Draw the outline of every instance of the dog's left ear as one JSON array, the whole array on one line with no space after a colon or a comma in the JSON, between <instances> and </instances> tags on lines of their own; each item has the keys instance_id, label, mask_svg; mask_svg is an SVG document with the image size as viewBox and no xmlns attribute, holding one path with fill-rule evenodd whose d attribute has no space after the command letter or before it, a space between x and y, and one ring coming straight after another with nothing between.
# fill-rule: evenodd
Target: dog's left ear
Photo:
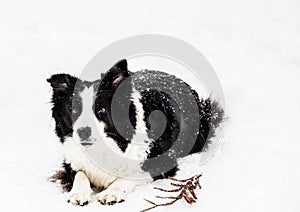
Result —
<instances>
[{"instance_id":1,"label":"dog's left ear","mask_svg":"<svg viewBox=\"0 0 300 212\"><path fill-rule=\"evenodd\" d=\"M117 87L123 79L127 78L129 75L129 73L127 61L126 59L123 59L119 61L110 69L111 74L113 75L113 79L112 86Z\"/></svg>"},{"instance_id":2,"label":"dog's left ear","mask_svg":"<svg viewBox=\"0 0 300 212\"><path fill-rule=\"evenodd\" d=\"M127 73L128 75L128 69L127 65L128 67L127 60L125 59L123 59L119 61L113 66L119 69L120 72L121 70L121 72L126 74Z\"/></svg>"}]
</instances>

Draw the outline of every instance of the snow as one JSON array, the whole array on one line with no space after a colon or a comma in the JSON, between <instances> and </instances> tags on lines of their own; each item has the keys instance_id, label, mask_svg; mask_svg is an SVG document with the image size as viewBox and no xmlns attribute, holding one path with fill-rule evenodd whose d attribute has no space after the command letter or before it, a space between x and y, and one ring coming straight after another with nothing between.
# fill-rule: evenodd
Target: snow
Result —
<instances>
[{"instance_id":1,"label":"snow","mask_svg":"<svg viewBox=\"0 0 300 212\"><path fill-rule=\"evenodd\" d=\"M91 57L104 47L114 41L137 34L154 33L170 35L186 41L201 51L214 68L221 81L225 94L227 121L221 145L211 159L203 166L198 165L199 155L193 155L181 161L181 170L178 174L178 178L184 178L200 172L204 173L201 179L203 189L197 193L200 200L194 205L187 205L184 201L167 208L155 209L154 211L250 211L299 211L300 205L298 199L300 195L299 143L300 127L299 123L300 111L300 101L298 92L300 88L300 26L299 1L293 0L207 1L191 0L183 4L179 1L111 1L104 3L95 0L81 1L76 0L62 1L29 1L0 0L0 68L1 72L0 85L1 98L0 107L1 132L0 137L0 165L1 211L97 211L101 210L114 211L121 210L136 211L149 207L143 198L154 200L153 186L168 187L168 180L158 181L150 185L138 188L125 203L113 206L104 206L94 203L86 207L74 207L66 203L66 198L57 187L46 180L60 163L59 145L53 131L53 122L50 111L50 88L45 79L54 73L65 72L78 75Z\"/></svg>"}]
</instances>

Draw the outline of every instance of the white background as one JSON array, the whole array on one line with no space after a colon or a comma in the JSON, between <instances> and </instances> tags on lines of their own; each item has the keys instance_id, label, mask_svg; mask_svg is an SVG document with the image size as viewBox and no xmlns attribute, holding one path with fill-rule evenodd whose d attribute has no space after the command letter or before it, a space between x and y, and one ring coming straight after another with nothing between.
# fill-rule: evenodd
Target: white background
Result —
<instances>
[{"instance_id":1,"label":"white background","mask_svg":"<svg viewBox=\"0 0 300 212\"><path fill-rule=\"evenodd\" d=\"M226 114L228 119L221 146L214 156L206 165L201 167L197 165L197 154L182 161L178 178L185 177L203 171L202 183L203 189L197 193L199 198L197 204L190 206L183 201L168 208L157 209L156 211L237 211L275 211L295 212L300 210L300 171L299 167L300 139L300 95L300 2L295 0L276 0L180 1L171 0L133 1L55 1L29 1L0 0L0 123L0 189L1 211L110 211L119 210L138 211L149 206L143 201L144 197L154 199L153 185L168 187L168 181L158 181L150 185L139 188L130 196L126 202L115 206L103 206L95 203L83 208L72 206L66 203L65 197L56 186L46 181L47 177L60 165L59 145L53 131L49 102L51 90L45 79L54 73L65 72L78 75L91 57L108 44L122 38L139 34L152 33L170 35L186 41L201 51L214 68L222 83L226 100Z\"/></svg>"}]
</instances>

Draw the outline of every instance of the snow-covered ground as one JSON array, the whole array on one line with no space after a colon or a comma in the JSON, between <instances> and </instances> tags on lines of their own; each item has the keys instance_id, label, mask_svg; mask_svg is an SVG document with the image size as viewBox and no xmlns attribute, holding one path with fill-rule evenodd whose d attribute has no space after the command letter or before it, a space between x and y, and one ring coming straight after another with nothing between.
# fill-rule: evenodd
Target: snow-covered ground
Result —
<instances>
[{"instance_id":1,"label":"snow-covered ground","mask_svg":"<svg viewBox=\"0 0 300 212\"><path fill-rule=\"evenodd\" d=\"M203 189L198 193L199 201L191 206L184 202L179 203L167 208L156 209L156 211L253 211L284 211L295 212L300 210L300 171L299 167L300 151L300 95L300 2L295 0L272 0L184 1L98 1L94 0L80 1L76 0L62 1L29 1L0 0L0 92L1 96L0 107L1 132L0 137L0 211L113 211L117 210L138 211L149 206L142 198L154 199L153 185L167 186L168 181L158 181L150 185L139 188L124 203L113 206L104 206L94 203L86 207L75 207L66 203L65 197L55 185L47 182L47 177L60 165L59 145L53 131L50 109L50 88L45 79L54 73L66 72L78 75L91 57L108 44L125 37L148 33L166 34L184 40L200 50L211 63L220 79L225 93L227 122L221 145L210 161L203 166L197 165L197 154L182 161L178 178L185 177L203 171L202 184Z\"/></svg>"}]
</instances>

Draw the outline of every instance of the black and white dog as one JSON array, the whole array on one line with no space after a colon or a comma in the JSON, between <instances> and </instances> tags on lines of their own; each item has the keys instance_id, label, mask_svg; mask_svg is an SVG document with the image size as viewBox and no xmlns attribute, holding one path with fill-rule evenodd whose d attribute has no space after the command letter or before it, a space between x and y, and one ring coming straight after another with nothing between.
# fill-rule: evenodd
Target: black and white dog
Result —
<instances>
[{"instance_id":1,"label":"black and white dog","mask_svg":"<svg viewBox=\"0 0 300 212\"><path fill-rule=\"evenodd\" d=\"M183 146L189 150L185 155L199 152L204 150L223 118L224 112L217 102L206 99L200 99L196 91L192 90L189 85L172 75L157 71L146 70L135 72L130 72L127 67L127 60L121 60L105 73L101 75L101 79L91 82L82 80L67 74L56 74L47 79L53 89L52 104L53 102L52 115L56 123L55 131L62 145L65 160L63 164L63 169L53 176L53 180L59 180L64 190L69 192L69 202L76 205L86 205L90 200L95 187L103 190L95 195L100 203L110 205L125 200L128 194L134 190L136 186L145 184L157 179L160 179L175 175L177 169L177 158L183 157L181 149ZM122 175L116 175L106 172L94 163L86 154L84 148L94 143L105 144L119 156L140 160L140 166L134 170L128 171L128 164L120 164L119 169ZM113 158L110 153L110 160L107 153L103 151L99 157L109 163ZM130 179L130 172L138 172L142 177L136 180ZM112 114L112 104L115 100L114 108L118 116ZM196 101L196 107L191 108L192 103L188 101ZM198 116L190 111L197 109ZM183 91L182 86L188 88L188 92ZM168 89L171 93L165 92L161 87ZM197 131L190 130L197 125ZM154 160L159 156L164 156L159 160ZM178 141L180 145L173 148ZM127 106L123 101L128 102ZM179 135L183 131L183 136Z\"/></svg>"}]
</instances>

